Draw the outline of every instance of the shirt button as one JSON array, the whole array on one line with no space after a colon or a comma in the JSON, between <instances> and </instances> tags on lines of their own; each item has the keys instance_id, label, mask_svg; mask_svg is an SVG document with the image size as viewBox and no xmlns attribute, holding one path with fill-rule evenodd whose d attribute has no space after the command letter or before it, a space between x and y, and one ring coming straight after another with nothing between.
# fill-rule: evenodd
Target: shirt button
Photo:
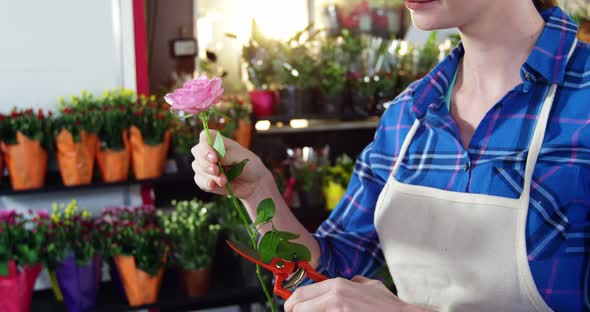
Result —
<instances>
[{"instance_id":1,"label":"shirt button","mask_svg":"<svg viewBox=\"0 0 590 312\"><path fill-rule=\"evenodd\" d=\"M466 172L470 170L469 169L471 168L471 162L467 162L464 167L464 171Z\"/></svg>"},{"instance_id":2,"label":"shirt button","mask_svg":"<svg viewBox=\"0 0 590 312\"><path fill-rule=\"evenodd\" d=\"M526 74L525 72L524 78L525 76L525 80L529 81L533 78L531 76L528 72Z\"/></svg>"}]
</instances>

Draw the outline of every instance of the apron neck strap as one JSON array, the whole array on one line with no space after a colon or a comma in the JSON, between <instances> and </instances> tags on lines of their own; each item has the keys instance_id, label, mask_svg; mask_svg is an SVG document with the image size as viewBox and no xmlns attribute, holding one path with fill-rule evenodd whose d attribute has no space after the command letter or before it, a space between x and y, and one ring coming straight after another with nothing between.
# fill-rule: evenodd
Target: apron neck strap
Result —
<instances>
[{"instance_id":1,"label":"apron neck strap","mask_svg":"<svg viewBox=\"0 0 590 312\"><path fill-rule=\"evenodd\" d=\"M546 94L544 101L537 119L537 121L530 144L525 167L523 189L520 199L528 199L530 195L530 187L532 182L532 178L537 160L541 150L551 109L554 102L557 89L557 84L551 84ZM573 43L566 60L566 64L568 63L577 45L577 38Z\"/></svg>"},{"instance_id":2,"label":"apron neck strap","mask_svg":"<svg viewBox=\"0 0 590 312\"><path fill-rule=\"evenodd\" d=\"M557 84L552 84L546 94L540 111L537 120L529 148L529 151L527 157L524 178L523 190L521 194L521 199L529 198L530 191L530 187L534 170L542 145L550 112L554 101L557 88ZM412 139L420 126L421 120L417 119L412 126L405 139L396 160L390 176L394 176L399 168L406 154ZM577 38L573 43L566 60L566 64L570 59L577 45Z\"/></svg>"}]
</instances>

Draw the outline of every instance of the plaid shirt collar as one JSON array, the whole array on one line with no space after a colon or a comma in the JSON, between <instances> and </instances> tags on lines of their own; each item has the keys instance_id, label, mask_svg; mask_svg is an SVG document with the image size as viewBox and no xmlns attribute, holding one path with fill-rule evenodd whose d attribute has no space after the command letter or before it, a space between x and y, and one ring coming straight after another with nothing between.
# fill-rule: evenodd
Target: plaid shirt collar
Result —
<instances>
[{"instance_id":1,"label":"plaid shirt collar","mask_svg":"<svg viewBox=\"0 0 590 312\"><path fill-rule=\"evenodd\" d=\"M566 67L566 59L572 45L575 41L578 26L569 16L558 7L543 11L541 14L545 22L545 26L532 51L521 68L521 75L525 90L529 89L533 83L553 83L560 84L564 82ZM461 42L444 60L422 79L410 88L413 101L413 113L419 119L423 117L430 106L439 106L444 104L444 98L448 91L449 83L457 69L459 61L465 52Z\"/></svg>"}]
</instances>

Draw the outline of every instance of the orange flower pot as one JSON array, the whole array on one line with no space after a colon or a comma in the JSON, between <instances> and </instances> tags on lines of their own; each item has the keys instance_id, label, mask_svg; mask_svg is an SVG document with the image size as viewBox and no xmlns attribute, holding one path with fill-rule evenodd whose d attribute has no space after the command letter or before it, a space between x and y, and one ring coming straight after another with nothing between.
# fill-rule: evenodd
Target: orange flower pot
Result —
<instances>
[{"instance_id":1,"label":"orange flower pot","mask_svg":"<svg viewBox=\"0 0 590 312\"><path fill-rule=\"evenodd\" d=\"M131 156L129 144L128 133L126 130L123 134L124 149L120 150L102 149L97 150L97 160L101 175L104 182L110 183L126 181L129 175L130 161Z\"/></svg>"},{"instance_id":2,"label":"orange flower pot","mask_svg":"<svg viewBox=\"0 0 590 312\"><path fill-rule=\"evenodd\" d=\"M238 124L236 129L232 135L234 140L238 142L239 144L248 149L249 148L251 144L252 134L252 124L249 122L245 120L240 119L239 121L238 119Z\"/></svg>"},{"instance_id":3,"label":"orange flower pot","mask_svg":"<svg viewBox=\"0 0 590 312\"><path fill-rule=\"evenodd\" d=\"M123 284L128 302L130 306L138 306L147 304L151 304L157 301L158 295L164 272L163 267L154 277L136 267L135 259L131 256L115 256L113 258L118 270L122 284Z\"/></svg>"},{"instance_id":4,"label":"orange flower pot","mask_svg":"<svg viewBox=\"0 0 590 312\"><path fill-rule=\"evenodd\" d=\"M171 133L169 129L164 136L164 141L160 144L154 146L145 144L140 130L136 127L132 125L130 140L133 170L134 174L137 179L147 179L158 178L163 174L166 159L170 145Z\"/></svg>"},{"instance_id":5,"label":"orange flower pot","mask_svg":"<svg viewBox=\"0 0 590 312\"><path fill-rule=\"evenodd\" d=\"M61 176L64 185L69 186L89 184L92 180L94 167L94 161L98 147L98 139L96 135L87 133L83 130L80 135L80 142L75 142L71 132L64 129L56 136L56 154Z\"/></svg>"},{"instance_id":6,"label":"orange flower pot","mask_svg":"<svg viewBox=\"0 0 590 312\"><path fill-rule=\"evenodd\" d=\"M16 132L17 144L8 144L2 143L2 150L4 154L12 187L15 190L26 190L39 188L43 187L45 183L45 179L47 163L47 151L41 146L40 142L29 138L20 132Z\"/></svg>"},{"instance_id":7,"label":"orange flower pot","mask_svg":"<svg viewBox=\"0 0 590 312\"><path fill-rule=\"evenodd\" d=\"M203 296L207 294L209 289L210 283L210 277L211 267L201 268L203 269L191 270L186 269L180 270L178 272L183 287L187 296L194 297Z\"/></svg>"}]
</instances>

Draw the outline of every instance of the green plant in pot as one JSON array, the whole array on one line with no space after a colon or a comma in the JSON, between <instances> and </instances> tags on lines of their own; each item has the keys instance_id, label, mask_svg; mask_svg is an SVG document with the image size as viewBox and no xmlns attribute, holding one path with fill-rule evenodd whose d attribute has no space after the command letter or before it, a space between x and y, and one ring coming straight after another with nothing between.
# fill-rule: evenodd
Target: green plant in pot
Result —
<instances>
[{"instance_id":1,"label":"green plant in pot","mask_svg":"<svg viewBox=\"0 0 590 312\"><path fill-rule=\"evenodd\" d=\"M324 197L322 191L322 185L323 169L315 164L305 163L300 167L295 169L295 174L299 187L299 192L302 209L316 209L324 207Z\"/></svg>"},{"instance_id":2,"label":"green plant in pot","mask_svg":"<svg viewBox=\"0 0 590 312\"><path fill-rule=\"evenodd\" d=\"M172 134L173 152L179 172L192 172L191 164L193 159L191 152L192 147L198 144L200 129L195 121L191 119L184 119L178 118L172 122Z\"/></svg>"},{"instance_id":3,"label":"green plant in pot","mask_svg":"<svg viewBox=\"0 0 590 312\"><path fill-rule=\"evenodd\" d=\"M258 117L272 116L277 110L277 98L275 90L277 81L277 72L275 68L275 59L278 53L279 47L279 43L275 40L266 37L261 33L257 24L253 20L252 27L252 35L247 45L242 48L242 57L246 67L248 79L255 89L248 93L253 106L253 114Z\"/></svg>"},{"instance_id":4,"label":"green plant in pot","mask_svg":"<svg viewBox=\"0 0 590 312\"><path fill-rule=\"evenodd\" d=\"M252 111L252 107L248 101L243 97L239 95L228 95L222 97L221 101L217 104L217 110L224 116L218 116L214 118L220 123L220 131L224 136L232 138L244 147L249 148L250 146L252 135L252 127L250 115Z\"/></svg>"},{"instance_id":5,"label":"green plant in pot","mask_svg":"<svg viewBox=\"0 0 590 312\"><path fill-rule=\"evenodd\" d=\"M344 92L346 84L346 65L344 61L345 57L340 44L335 39L327 38L321 48L321 60L319 65L320 87L320 99L319 104L320 112L324 114L329 114L339 116L341 112L343 104Z\"/></svg>"},{"instance_id":6,"label":"green plant in pot","mask_svg":"<svg viewBox=\"0 0 590 312\"><path fill-rule=\"evenodd\" d=\"M314 49L314 40L320 31L310 31L310 27L308 27L280 46L280 52L275 65L279 74L279 80L282 87L279 97L280 101L281 115L292 117L300 116L317 112L314 103L313 90L319 86L318 73L318 58Z\"/></svg>"},{"instance_id":7,"label":"green plant in pot","mask_svg":"<svg viewBox=\"0 0 590 312\"><path fill-rule=\"evenodd\" d=\"M346 187L347 187L352 175L354 167L354 163L351 158L344 154L336 159L334 166L326 166L324 169L324 173L322 177L323 191L326 201L326 208L329 210L333 210L336 206L346 191Z\"/></svg>"},{"instance_id":8,"label":"green plant in pot","mask_svg":"<svg viewBox=\"0 0 590 312\"><path fill-rule=\"evenodd\" d=\"M211 266L218 237L221 226L214 221L213 217L214 203L206 203L194 199L190 201L173 201L174 210L170 212L157 212L172 249L171 258L179 269L180 278L183 282L183 286L188 296L192 297L205 295L208 291L210 278Z\"/></svg>"}]
</instances>

